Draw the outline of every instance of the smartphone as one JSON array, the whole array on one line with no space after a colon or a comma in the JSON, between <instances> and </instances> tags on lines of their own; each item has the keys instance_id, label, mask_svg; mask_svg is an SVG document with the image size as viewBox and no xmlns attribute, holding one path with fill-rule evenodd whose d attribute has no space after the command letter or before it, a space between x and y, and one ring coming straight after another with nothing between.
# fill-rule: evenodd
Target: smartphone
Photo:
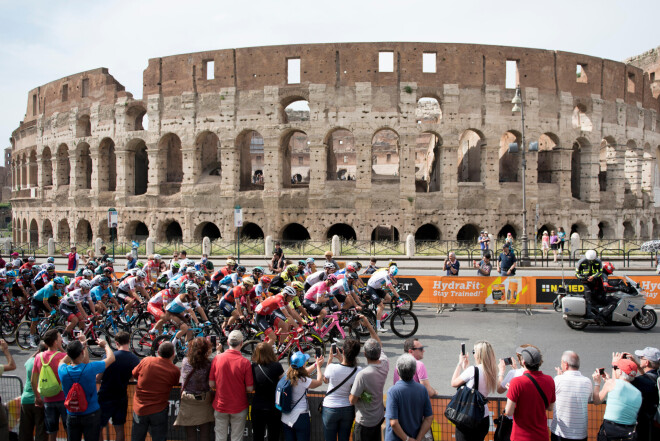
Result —
<instances>
[{"instance_id":1,"label":"smartphone","mask_svg":"<svg viewBox=\"0 0 660 441\"><path fill-rule=\"evenodd\" d=\"M332 343L331 346L331 352L332 354L336 354L337 352L337 347L336 343Z\"/></svg>"},{"instance_id":2,"label":"smartphone","mask_svg":"<svg viewBox=\"0 0 660 441\"><path fill-rule=\"evenodd\" d=\"M603 376L604 378L605 374L605 368L599 368L599 375Z\"/></svg>"},{"instance_id":3,"label":"smartphone","mask_svg":"<svg viewBox=\"0 0 660 441\"><path fill-rule=\"evenodd\" d=\"M317 358L321 357L322 353L321 348L315 347L315 352L316 358Z\"/></svg>"},{"instance_id":4,"label":"smartphone","mask_svg":"<svg viewBox=\"0 0 660 441\"><path fill-rule=\"evenodd\" d=\"M508 357L503 359L504 360L504 364L507 365L512 365L512 358L510 357Z\"/></svg>"},{"instance_id":5,"label":"smartphone","mask_svg":"<svg viewBox=\"0 0 660 441\"><path fill-rule=\"evenodd\" d=\"M466 355L466 350L465 343L461 343L461 351L462 355Z\"/></svg>"},{"instance_id":6,"label":"smartphone","mask_svg":"<svg viewBox=\"0 0 660 441\"><path fill-rule=\"evenodd\" d=\"M217 344L217 336L213 335L211 336L210 337L210 341L213 349L215 349L215 348Z\"/></svg>"},{"instance_id":7,"label":"smartphone","mask_svg":"<svg viewBox=\"0 0 660 441\"><path fill-rule=\"evenodd\" d=\"M624 353L621 358L623 359L627 359L628 357L628 355Z\"/></svg>"}]
</instances>

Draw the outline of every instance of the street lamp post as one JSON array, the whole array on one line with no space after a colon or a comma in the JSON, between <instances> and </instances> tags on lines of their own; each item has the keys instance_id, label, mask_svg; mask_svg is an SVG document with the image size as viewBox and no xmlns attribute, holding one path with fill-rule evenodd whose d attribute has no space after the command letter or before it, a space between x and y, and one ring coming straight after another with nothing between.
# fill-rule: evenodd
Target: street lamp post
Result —
<instances>
[{"instance_id":1,"label":"street lamp post","mask_svg":"<svg viewBox=\"0 0 660 441\"><path fill-rule=\"evenodd\" d=\"M524 102L521 97L521 89L519 84L516 89L516 93L511 103L514 104L512 111L514 113L520 111L521 115L522 130L521 131L521 143L522 181L522 236L521 265L525 267L528 263L528 248L527 225L526 189L526 160L525 133L524 110ZM530 146L530 150L532 150L532 146Z\"/></svg>"}]
</instances>

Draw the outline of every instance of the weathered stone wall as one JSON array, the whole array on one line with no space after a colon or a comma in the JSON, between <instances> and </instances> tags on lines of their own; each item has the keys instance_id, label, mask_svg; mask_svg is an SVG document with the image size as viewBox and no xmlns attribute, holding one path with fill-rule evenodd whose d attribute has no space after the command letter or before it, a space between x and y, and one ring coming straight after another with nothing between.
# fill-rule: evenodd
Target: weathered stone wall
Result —
<instances>
[{"instance_id":1,"label":"weathered stone wall","mask_svg":"<svg viewBox=\"0 0 660 441\"><path fill-rule=\"evenodd\" d=\"M660 234L653 195L660 144L659 102L651 93L649 73L631 65L578 54L515 47L422 43L362 43L260 47L202 52L151 59L144 73L143 100L136 100L103 68L61 79L29 91L26 117L13 134L12 188L15 240L45 239L85 242L97 236L107 240L106 211L113 206L120 212L119 240L147 234L162 240L179 236L188 242L209 234L233 237L233 206L243 206L246 234L291 238L309 235L313 240L325 239L335 224L350 225L358 239L368 240L379 226L393 226L401 239L429 223L442 239L470 238L477 229L522 231L521 154L508 152L509 142L522 142L521 116L510 111L515 90L506 88L506 61L515 61L525 109L524 142L539 141L542 151L526 153L528 232L533 233L535 208L538 203L539 227L577 229L583 237L647 237ZM339 139L350 141L349 173L355 180L336 179L341 165L334 150ZM263 142L263 182L254 181L255 153L249 150L254 131ZM379 52L392 52L393 72L379 72ZM300 83L289 84L289 59L300 59ZM422 72L423 53L435 53L435 72ZM384 139L397 168L377 169L388 153L380 150ZM293 101L308 101L309 115L285 110ZM290 179L303 166L310 178L298 184ZM305 138L303 164L291 147Z\"/></svg>"}]
</instances>

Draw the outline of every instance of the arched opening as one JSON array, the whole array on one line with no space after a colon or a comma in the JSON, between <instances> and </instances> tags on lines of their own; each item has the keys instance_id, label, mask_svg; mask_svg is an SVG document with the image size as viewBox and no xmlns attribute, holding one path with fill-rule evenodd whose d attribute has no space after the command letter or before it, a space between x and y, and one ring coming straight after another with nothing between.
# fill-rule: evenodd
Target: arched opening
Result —
<instances>
[{"instance_id":1,"label":"arched opening","mask_svg":"<svg viewBox=\"0 0 660 441\"><path fill-rule=\"evenodd\" d=\"M264 175L263 170L265 162L264 155L264 139L258 132L251 130L245 130L236 139L236 146L239 153L240 161L240 191L251 190L263 190L264 186Z\"/></svg>"},{"instance_id":2,"label":"arched opening","mask_svg":"<svg viewBox=\"0 0 660 441\"><path fill-rule=\"evenodd\" d=\"M102 191L116 191L116 164L115 145L112 139L108 138L104 138L99 145L99 162L97 168L98 168L99 190Z\"/></svg>"},{"instance_id":3,"label":"arched opening","mask_svg":"<svg viewBox=\"0 0 660 441\"><path fill-rule=\"evenodd\" d=\"M76 243L93 243L93 232L92 228L90 224L87 220L81 219L78 223L76 230Z\"/></svg>"},{"instance_id":4,"label":"arched opening","mask_svg":"<svg viewBox=\"0 0 660 441\"><path fill-rule=\"evenodd\" d=\"M89 115L83 115L78 118L76 124L76 137L80 138L81 137L87 137L91 136L91 121Z\"/></svg>"},{"instance_id":5,"label":"arched opening","mask_svg":"<svg viewBox=\"0 0 660 441\"><path fill-rule=\"evenodd\" d=\"M33 219L30 224L29 235L29 243L33 245L33 246L37 246L39 242L39 237L37 220Z\"/></svg>"},{"instance_id":6,"label":"arched opening","mask_svg":"<svg viewBox=\"0 0 660 441\"><path fill-rule=\"evenodd\" d=\"M132 139L127 145L127 149L130 153L127 163L129 167L126 172L126 179L127 189L129 194L139 195L146 194L148 187L149 161L146 143L141 139Z\"/></svg>"},{"instance_id":7,"label":"arched opening","mask_svg":"<svg viewBox=\"0 0 660 441\"><path fill-rule=\"evenodd\" d=\"M371 241L386 241L399 242L399 233L397 228L391 225L379 225L373 229L371 236Z\"/></svg>"},{"instance_id":8,"label":"arched opening","mask_svg":"<svg viewBox=\"0 0 660 441\"><path fill-rule=\"evenodd\" d=\"M353 134L349 130L343 129L336 129L330 133L326 139L327 155L326 159L327 165L327 180L355 181L357 170L356 148Z\"/></svg>"},{"instance_id":9,"label":"arched opening","mask_svg":"<svg viewBox=\"0 0 660 441\"><path fill-rule=\"evenodd\" d=\"M549 224L544 224L544 225L540 227L537 231L537 235L536 236L538 243L541 243L543 234L543 232L547 232L549 236L552 231L558 232L557 231L553 225Z\"/></svg>"},{"instance_id":10,"label":"arched opening","mask_svg":"<svg viewBox=\"0 0 660 441\"><path fill-rule=\"evenodd\" d=\"M332 239L332 237L336 235L340 237L340 239L348 241L353 240L357 240L357 236L355 230L348 224L341 223L339 224L335 224L331 226L328 230L326 235L327 239Z\"/></svg>"},{"instance_id":11,"label":"arched opening","mask_svg":"<svg viewBox=\"0 0 660 441\"><path fill-rule=\"evenodd\" d=\"M481 182L481 151L485 141L483 137L476 130L465 130L461 135L459 139L458 158L458 182Z\"/></svg>"},{"instance_id":12,"label":"arched opening","mask_svg":"<svg viewBox=\"0 0 660 441\"><path fill-rule=\"evenodd\" d=\"M372 169L371 182L378 182L388 181L392 182L398 182L400 174L399 145L398 146L399 137L397 133L390 129L381 129L375 133L372 139Z\"/></svg>"},{"instance_id":13,"label":"arched opening","mask_svg":"<svg viewBox=\"0 0 660 441\"><path fill-rule=\"evenodd\" d=\"M42 181L44 187L49 187L53 185L53 176L52 165L51 152L50 148L46 146L42 153Z\"/></svg>"},{"instance_id":14,"label":"arched opening","mask_svg":"<svg viewBox=\"0 0 660 441\"><path fill-rule=\"evenodd\" d=\"M616 235L615 231L613 227L609 222L605 221L598 222L598 239L615 239L615 235Z\"/></svg>"},{"instance_id":15,"label":"arched opening","mask_svg":"<svg viewBox=\"0 0 660 441\"><path fill-rule=\"evenodd\" d=\"M61 219L58 224L58 235L57 239L60 244L68 246L71 240L70 235L70 228L67 219Z\"/></svg>"},{"instance_id":16,"label":"arched opening","mask_svg":"<svg viewBox=\"0 0 660 441\"><path fill-rule=\"evenodd\" d=\"M636 235L634 226L631 221L624 221L623 224L624 232L623 230L624 239L634 239Z\"/></svg>"},{"instance_id":17,"label":"arched opening","mask_svg":"<svg viewBox=\"0 0 660 441\"><path fill-rule=\"evenodd\" d=\"M441 180L441 166L442 160L440 150L442 143L442 138L434 132L425 132L417 137L415 149L415 180L417 192L434 192L440 190Z\"/></svg>"},{"instance_id":18,"label":"arched opening","mask_svg":"<svg viewBox=\"0 0 660 441\"><path fill-rule=\"evenodd\" d=\"M572 127L579 129L584 132L589 132L593 130L593 125L590 118L586 114L587 109L583 104L579 104L574 107L572 118Z\"/></svg>"},{"instance_id":19,"label":"arched opening","mask_svg":"<svg viewBox=\"0 0 660 441\"><path fill-rule=\"evenodd\" d=\"M442 118L442 111L438 100L433 97L423 97L418 100L415 114L416 120L418 124L427 124L425 123L433 124L438 123Z\"/></svg>"},{"instance_id":20,"label":"arched opening","mask_svg":"<svg viewBox=\"0 0 660 441\"><path fill-rule=\"evenodd\" d=\"M515 229L512 225L508 224L505 224L499 231L497 235L498 240L499 239L506 239L506 238L510 232L514 240L517 238L517 234Z\"/></svg>"},{"instance_id":21,"label":"arched opening","mask_svg":"<svg viewBox=\"0 0 660 441\"><path fill-rule=\"evenodd\" d=\"M58 147L57 154L57 171L56 182L58 186L64 186L70 184L70 165L68 147L66 144L62 144Z\"/></svg>"},{"instance_id":22,"label":"arched opening","mask_svg":"<svg viewBox=\"0 0 660 441\"><path fill-rule=\"evenodd\" d=\"M520 151L522 147L521 137L519 132L513 131L508 131L500 138L499 163L499 182L503 183L508 182L520 182L520 177L519 172L521 169L521 155ZM512 143L517 143L518 147L518 152L511 152L509 145Z\"/></svg>"},{"instance_id":23,"label":"arched opening","mask_svg":"<svg viewBox=\"0 0 660 441\"><path fill-rule=\"evenodd\" d=\"M629 140L626 145L624 175L625 173L625 193L631 193L635 191L639 188L639 174L637 145L634 140Z\"/></svg>"},{"instance_id":24,"label":"arched opening","mask_svg":"<svg viewBox=\"0 0 660 441\"><path fill-rule=\"evenodd\" d=\"M584 200L587 194L586 193L589 187L589 182L592 178L588 172L588 168L590 163L589 154L591 146L585 138L580 138L572 145L571 164L571 193L573 198Z\"/></svg>"},{"instance_id":25,"label":"arched opening","mask_svg":"<svg viewBox=\"0 0 660 441\"><path fill-rule=\"evenodd\" d=\"M110 229L108 226L107 219L104 219L98 222L97 238L101 238L102 241L107 243L112 241L112 238L110 233Z\"/></svg>"},{"instance_id":26,"label":"arched opening","mask_svg":"<svg viewBox=\"0 0 660 441\"><path fill-rule=\"evenodd\" d=\"M220 146L220 142L218 136L214 133L209 131L205 131L198 136L196 140L194 152L195 156L195 181L198 182L203 179L205 183L207 180L220 181L222 172L219 152Z\"/></svg>"},{"instance_id":27,"label":"arched opening","mask_svg":"<svg viewBox=\"0 0 660 441\"><path fill-rule=\"evenodd\" d=\"M585 238L588 237L588 230L585 224L581 222L578 222L571 225L569 236L577 232L581 238Z\"/></svg>"},{"instance_id":28,"label":"arched opening","mask_svg":"<svg viewBox=\"0 0 660 441\"><path fill-rule=\"evenodd\" d=\"M216 240L221 238L221 233L218 227L214 223L210 222L204 222L196 227L194 237L196 241L203 240L204 237L208 237L212 241Z\"/></svg>"},{"instance_id":29,"label":"arched opening","mask_svg":"<svg viewBox=\"0 0 660 441\"><path fill-rule=\"evenodd\" d=\"M22 243L28 243L29 239L29 232L26 219L23 219L22 223L21 240Z\"/></svg>"},{"instance_id":30,"label":"arched opening","mask_svg":"<svg viewBox=\"0 0 660 441\"><path fill-rule=\"evenodd\" d=\"M440 231L435 225L431 224L425 224L420 226L415 233L415 241L440 241Z\"/></svg>"},{"instance_id":31,"label":"arched opening","mask_svg":"<svg viewBox=\"0 0 660 441\"><path fill-rule=\"evenodd\" d=\"M146 224L142 222L137 221L133 221L128 224L127 229L127 236L131 239L129 240L134 240L140 242L146 240L149 236L149 230Z\"/></svg>"},{"instance_id":32,"label":"arched opening","mask_svg":"<svg viewBox=\"0 0 660 441\"><path fill-rule=\"evenodd\" d=\"M38 187L38 173L37 156L36 151L33 150L30 154L29 159L28 165L29 183L29 187Z\"/></svg>"},{"instance_id":33,"label":"arched opening","mask_svg":"<svg viewBox=\"0 0 660 441\"><path fill-rule=\"evenodd\" d=\"M479 235L479 228L472 224L467 224L460 228L455 239L459 242L470 245L472 244L476 246Z\"/></svg>"},{"instance_id":34,"label":"arched opening","mask_svg":"<svg viewBox=\"0 0 660 441\"><path fill-rule=\"evenodd\" d=\"M138 131L145 130L145 121L146 109L141 106L137 105L132 105L126 112L126 125L128 131Z\"/></svg>"},{"instance_id":35,"label":"arched opening","mask_svg":"<svg viewBox=\"0 0 660 441\"><path fill-rule=\"evenodd\" d=\"M165 225L164 230L164 237L165 241L169 243L178 242L183 242L183 236L182 229L180 225L177 221L172 221Z\"/></svg>"},{"instance_id":36,"label":"arched opening","mask_svg":"<svg viewBox=\"0 0 660 441\"><path fill-rule=\"evenodd\" d=\"M243 239L251 239L249 240L263 239L264 235L263 231L258 225L254 223L249 222L244 224L240 231L240 237Z\"/></svg>"},{"instance_id":37,"label":"arched opening","mask_svg":"<svg viewBox=\"0 0 660 441\"><path fill-rule=\"evenodd\" d=\"M310 120L310 111L309 102L302 98L294 98L293 102L290 98L282 103L283 111L282 116L282 124L308 121Z\"/></svg>"},{"instance_id":38,"label":"arched opening","mask_svg":"<svg viewBox=\"0 0 660 441\"><path fill-rule=\"evenodd\" d=\"M283 228L281 235L282 240L286 242L293 242L309 240L310 236L308 230L303 226L297 223L290 223Z\"/></svg>"},{"instance_id":39,"label":"arched opening","mask_svg":"<svg viewBox=\"0 0 660 441\"><path fill-rule=\"evenodd\" d=\"M285 188L296 187L308 187L310 179L310 152L307 134L301 131L292 131L283 137L282 148L282 173L283 185Z\"/></svg>"},{"instance_id":40,"label":"arched opening","mask_svg":"<svg viewBox=\"0 0 660 441\"><path fill-rule=\"evenodd\" d=\"M85 142L81 142L77 148L77 180L78 180L77 185L79 189L87 190L91 189L92 165L92 161L90 151L90 146Z\"/></svg>"},{"instance_id":41,"label":"arched opening","mask_svg":"<svg viewBox=\"0 0 660 441\"><path fill-rule=\"evenodd\" d=\"M47 219L43 221L43 234L42 234L44 242L46 242L50 239L53 238L53 228L51 222Z\"/></svg>"},{"instance_id":42,"label":"arched opening","mask_svg":"<svg viewBox=\"0 0 660 441\"><path fill-rule=\"evenodd\" d=\"M158 151L165 163L165 168L164 185L161 185L161 193L168 195L176 193L180 191L183 174L182 156L181 147L181 139L175 134L169 133L162 137L158 144Z\"/></svg>"},{"instance_id":43,"label":"arched opening","mask_svg":"<svg viewBox=\"0 0 660 441\"><path fill-rule=\"evenodd\" d=\"M559 139L555 134L549 133L545 133L539 137L539 145L537 169L537 183L559 183L561 167L559 152L557 148L559 145Z\"/></svg>"},{"instance_id":44,"label":"arched opening","mask_svg":"<svg viewBox=\"0 0 660 441\"><path fill-rule=\"evenodd\" d=\"M611 137L605 137L601 142L599 152L599 172L598 177L599 187L599 191L604 192L608 191L608 169L610 169L610 178L611 176L611 171L616 167L616 141Z\"/></svg>"}]
</instances>

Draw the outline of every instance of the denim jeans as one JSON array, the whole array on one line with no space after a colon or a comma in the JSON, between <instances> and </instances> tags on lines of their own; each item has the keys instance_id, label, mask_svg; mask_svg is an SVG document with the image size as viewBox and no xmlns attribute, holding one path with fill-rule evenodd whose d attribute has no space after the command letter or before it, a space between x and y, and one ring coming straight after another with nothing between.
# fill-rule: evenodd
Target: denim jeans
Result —
<instances>
[{"instance_id":1,"label":"denim jeans","mask_svg":"<svg viewBox=\"0 0 660 441\"><path fill-rule=\"evenodd\" d=\"M59 419L61 418L64 429L66 430L67 414L66 409L64 405L64 401L58 401L56 402L48 402L44 403L44 409L46 432L50 434L51 433L57 433L59 428Z\"/></svg>"},{"instance_id":2,"label":"denim jeans","mask_svg":"<svg viewBox=\"0 0 660 441\"><path fill-rule=\"evenodd\" d=\"M284 436L285 441L309 441L311 434L311 428L310 413L302 413L298 418L295 424L291 428L286 424L282 424Z\"/></svg>"},{"instance_id":3,"label":"denim jeans","mask_svg":"<svg viewBox=\"0 0 660 441\"><path fill-rule=\"evenodd\" d=\"M84 435L85 441L90 440L98 440L100 435L100 428L101 410L99 409L92 413L78 416L72 415L68 415L67 422L67 428L68 432L67 439L69 441L80 441Z\"/></svg>"},{"instance_id":4,"label":"denim jeans","mask_svg":"<svg viewBox=\"0 0 660 441\"><path fill-rule=\"evenodd\" d=\"M148 432L151 436L153 441L166 441L168 428L169 405L166 408L159 412L152 414L140 416L133 412L133 420L131 441L144 441Z\"/></svg>"},{"instance_id":5,"label":"denim jeans","mask_svg":"<svg viewBox=\"0 0 660 441\"><path fill-rule=\"evenodd\" d=\"M338 408L332 408L324 406L322 414L325 441L349 441L351 430L353 423L355 414L354 407L350 406Z\"/></svg>"}]
</instances>

